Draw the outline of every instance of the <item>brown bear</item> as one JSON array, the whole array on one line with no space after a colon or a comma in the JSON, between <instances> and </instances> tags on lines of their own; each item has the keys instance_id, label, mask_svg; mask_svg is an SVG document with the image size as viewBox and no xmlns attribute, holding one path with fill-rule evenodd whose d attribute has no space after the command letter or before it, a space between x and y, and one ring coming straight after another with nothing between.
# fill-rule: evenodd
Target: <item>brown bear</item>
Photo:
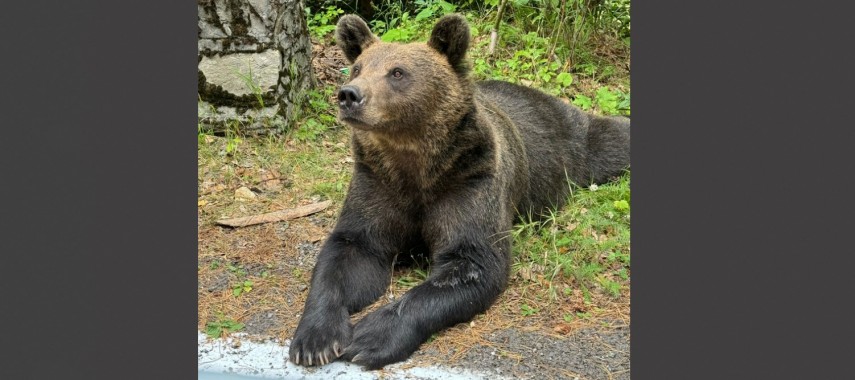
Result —
<instances>
[{"instance_id":1,"label":"brown bear","mask_svg":"<svg viewBox=\"0 0 855 380\"><path fill-rule=\"evenodd\" d=\"M500 81L472 82L465 57L470 38L468 25L461 15L446 15L437 22L427 43L398 44L381 42L358 16L348 15L339 19L335 39L352 65L350 79L338 92L340 121L352 127L354 173L339 219L319 253L304 311L290 346L289 359L299 365L322 365L341 357L373 370L407 358L432 334L473 317L489 308L507 285L511 259L510 230L519 216L537 217L564 204L571 182L584 186L620 175L630 164L630 122L625 118L595 116L536 90ZM425 254L432 266L429 277L397 300L378 309L352 325L349 316L376 301L387 289L394 263L409 254Z\"/></svg>"}]
</instances>

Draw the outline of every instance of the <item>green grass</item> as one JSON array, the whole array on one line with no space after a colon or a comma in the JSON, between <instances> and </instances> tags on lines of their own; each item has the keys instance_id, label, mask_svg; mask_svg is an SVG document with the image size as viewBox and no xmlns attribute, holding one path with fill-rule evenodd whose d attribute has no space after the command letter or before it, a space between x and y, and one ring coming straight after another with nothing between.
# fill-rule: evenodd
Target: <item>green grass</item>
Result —
<instances>
[{"instance_id":1,"label":"green grass","mask_svg":"<svg viewBox=\"0 0 855 380\"><path fill-rule=\"evenodd\" d=\"M555 297L559 288L551 285L559 281L576 284L586 291L597 289L616 298L629 286L630 258L630 174L626 173L618 181L585 189L575 188L566 206L550 215L544 223L520 223L513 232L514 244L515 270L538 274L549 282L550 296Z\"/></svg>"},{"instance_id":2,"label":"green grass","mask_svg":"<svg viewBox=\"0 0 855 380\"><path fill-rule=\"evenodd\" d=\"M218 178L225 188L233 190L242 185L253 185L254 180L252 176L238 174L239 169L245 165L252 165L252 169L276 169L296 192L320 196L324 199L343 201L350 178L350 164L346 161L348 146L341 144L341 135L345 132L339 131L334 134L328 134L324 140L312 141L289 147L287 137L271 138L247 137L236 142L225 138L216 138L210 143L202 143L199 147L200 168L206 172L210 171L213 177ZM339 146L328 142L337 142Z\"/></svg>"},{"instance_id":3,"label":"green grass","mask_svg":"<svg viewBox=\"0 0 855 380\"><path fill-rule=\"evenodd\" d=\"M328 100L336 90L331 86L308 93L306 105L299 113L301 118L295 128L281 135L261 136L243 136L239 125L233 125L226 130L225 136L213 136L200 129L198 146L199 176L200 188L205 178L210 178L232 191L243 185L250 187L257 184L258 178L254 176L259 169L274 170L281 174L281 178L289 183L289 187L297 193L341 202L344 198L350 178L349 145L348 141L349 131L339 125L333 115L335 109Z\"/></svg>"},{"instance_id":4,"label":"green grass","mask_svg":"<svg viewBox=\"0 0 855 380\"><path fill-rule=\"evenodd\" d=\"M419 268L415 267L408 271L404 271L406 272L396 280L396 283L401 286L408 289L413 287L421 283L427 279L429 275L429 268Z\"/></svg>"}]
</instances>

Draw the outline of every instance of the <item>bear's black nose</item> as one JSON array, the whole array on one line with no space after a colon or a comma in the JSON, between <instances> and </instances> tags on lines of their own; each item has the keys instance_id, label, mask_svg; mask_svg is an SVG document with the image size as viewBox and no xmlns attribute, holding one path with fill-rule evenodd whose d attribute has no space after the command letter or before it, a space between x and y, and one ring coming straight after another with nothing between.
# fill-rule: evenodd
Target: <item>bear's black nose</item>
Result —
<instances>
[{"instance_id":1,"label":"bear's black nose","mask_svg":"<svg viewBox=\"0 0 855 380\"><path fill-rule=\"evenodd\" d=\"M358 87L350 85L346 85L341 87L338 94L339 106L342 108L350 109L360 104L363 99L363 97Z\"/></svg>"}]
</instances>

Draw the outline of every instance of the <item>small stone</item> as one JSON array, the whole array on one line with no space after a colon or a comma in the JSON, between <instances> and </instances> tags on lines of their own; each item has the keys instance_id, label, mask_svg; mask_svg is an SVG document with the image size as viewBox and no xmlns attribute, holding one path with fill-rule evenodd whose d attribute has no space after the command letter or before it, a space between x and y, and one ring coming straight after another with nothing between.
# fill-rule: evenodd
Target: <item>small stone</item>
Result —
<instances>
[{"instance_id":1,"label":"small stone","mask_svg":"<svg viewBox=\"0 0 855 380\"><path fill-rule=\"evenodd\" d=\"M235 199L238 200L254 200L257 196L253 191L248 188L244 186L242 187L241 187L235 191Z\"/></svg>"}]
</instances>

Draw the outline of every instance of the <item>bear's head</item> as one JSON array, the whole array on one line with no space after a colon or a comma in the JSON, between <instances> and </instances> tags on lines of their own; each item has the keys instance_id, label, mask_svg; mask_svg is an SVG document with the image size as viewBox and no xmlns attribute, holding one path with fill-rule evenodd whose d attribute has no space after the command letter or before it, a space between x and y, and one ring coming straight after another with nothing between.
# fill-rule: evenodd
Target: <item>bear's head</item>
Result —
<instances>
[{"instance_id":1,"label":"bear's head","mask_svg":"<svg viewBox=\"0 0 855 380\"><path fill-rule=\"evenodd\" d=\"M472 84L468 77L469 65L464 59L469 43L469 26L461 15L447 15L441 18L435 26L427 43L400 44L383 42L373 34L362 19L354 15L346 15L339 20L335 34L337 43L351 64L350 77L338 91L339 117L341 121L357 129L388 134L425 133L425 128L439 128L457 122L471 108Z\"/></svg>"}]
</instances>

